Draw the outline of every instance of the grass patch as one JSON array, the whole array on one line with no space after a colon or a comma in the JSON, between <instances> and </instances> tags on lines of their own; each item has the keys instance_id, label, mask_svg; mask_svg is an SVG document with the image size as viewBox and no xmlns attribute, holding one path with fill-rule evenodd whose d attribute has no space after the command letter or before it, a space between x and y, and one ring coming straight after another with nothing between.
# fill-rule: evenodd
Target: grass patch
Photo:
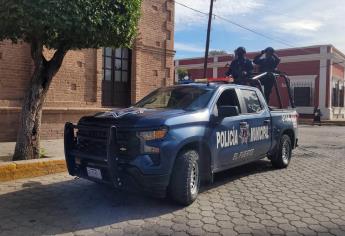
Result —
<instances>
[{"instance_id":1,"label":"grass patch","mask_svg":"<svg viewBox=\"0 0 345 236\"><path fill-rule=\"evenodd\" d=\"M45 149L43 148L40 149L39 157L40 159L45 158L49 158L49 156L47 156L47 153Z\"/></svg>"}]
</instances>

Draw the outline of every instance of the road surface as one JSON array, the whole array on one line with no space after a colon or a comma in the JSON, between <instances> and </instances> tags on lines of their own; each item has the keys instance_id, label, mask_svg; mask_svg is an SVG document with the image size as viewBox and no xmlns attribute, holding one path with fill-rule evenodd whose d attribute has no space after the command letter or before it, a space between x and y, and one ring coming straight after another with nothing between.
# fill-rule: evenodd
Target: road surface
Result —
<instances>
[{"instance_id":1,"label":"road surface","mask_svg":"<svg viewBox=\"0 0 345 236\"><path fill-rule=\"evenodd\" d=\"M274 170L266 159L216 175L215 183L211 186L204 187L196 202L188 207L182 208L167 200L159 200L136 194L121 193L107 187L83 180L70 177L66 174L60 174L4 183L0 183L0 235L145 235L309 235L345 235L345 127L318 127L302 126L300 130L300 147L294 152L292 162L287 170Z\"/></svg>"}]
</instances>

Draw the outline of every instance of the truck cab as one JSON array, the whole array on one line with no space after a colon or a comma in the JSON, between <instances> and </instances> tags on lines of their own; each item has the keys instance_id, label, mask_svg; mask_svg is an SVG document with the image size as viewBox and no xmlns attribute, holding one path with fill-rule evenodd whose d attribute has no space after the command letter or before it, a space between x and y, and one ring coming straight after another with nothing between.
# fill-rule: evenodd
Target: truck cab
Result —
<instances>
[{"instance_id":1,"label":"truck cab","mask_svg":"<svg viewBox=\"0 0 345 236\"><path fill-rule=\"evenodd\" d=\"M169 194L176 202L186 205L190 204L196 199L201 182L212 182L215 173L267 157L271 160L273 166L277 168L286 168L291 160L291 152L297 145L297 112L292 109L285 109L274 110L268 107L262 94L257 88L230 84L210 83L191 83L157 89L130 108L113 110L81 118L77 124L65 123L65 153L68 170L72 176L77 176L101 183L108 183L122 189L143 191L157 197L164 197Z\"/></svg>"}]
</instances>

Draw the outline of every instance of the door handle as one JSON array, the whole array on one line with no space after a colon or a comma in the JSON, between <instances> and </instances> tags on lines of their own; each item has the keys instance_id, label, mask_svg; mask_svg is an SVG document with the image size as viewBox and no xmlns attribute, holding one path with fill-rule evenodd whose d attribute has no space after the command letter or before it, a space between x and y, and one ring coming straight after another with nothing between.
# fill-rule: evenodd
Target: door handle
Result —
<instances>
[{"instance_id":1,"label":"door handle","mask_svg":"<svg viewBox=\"0 0 345 236\"><path fill-rule=\"evenodd\" d=\"M264 120L264 124L268 125L269 124L272 122L269 120Z\"/></svg>"}]
</instances>

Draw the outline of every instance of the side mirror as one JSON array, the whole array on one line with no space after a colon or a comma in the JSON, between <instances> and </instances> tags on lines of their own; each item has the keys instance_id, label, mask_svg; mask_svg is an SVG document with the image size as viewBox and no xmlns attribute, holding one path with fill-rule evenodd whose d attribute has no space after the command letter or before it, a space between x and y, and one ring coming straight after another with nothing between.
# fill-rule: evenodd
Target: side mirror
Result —
<instances>
[{"instance_id":1,"label":"side mirror","mask_svg":"<svg viewBox=\"0 0 345 236\"><path fill-rule=\"evenodd\" d=\"M228 117L238 116L239 114L239 110L237 106L219 106L218 109L218 117L222 119Z\"/></svg>"}]
</instances>

